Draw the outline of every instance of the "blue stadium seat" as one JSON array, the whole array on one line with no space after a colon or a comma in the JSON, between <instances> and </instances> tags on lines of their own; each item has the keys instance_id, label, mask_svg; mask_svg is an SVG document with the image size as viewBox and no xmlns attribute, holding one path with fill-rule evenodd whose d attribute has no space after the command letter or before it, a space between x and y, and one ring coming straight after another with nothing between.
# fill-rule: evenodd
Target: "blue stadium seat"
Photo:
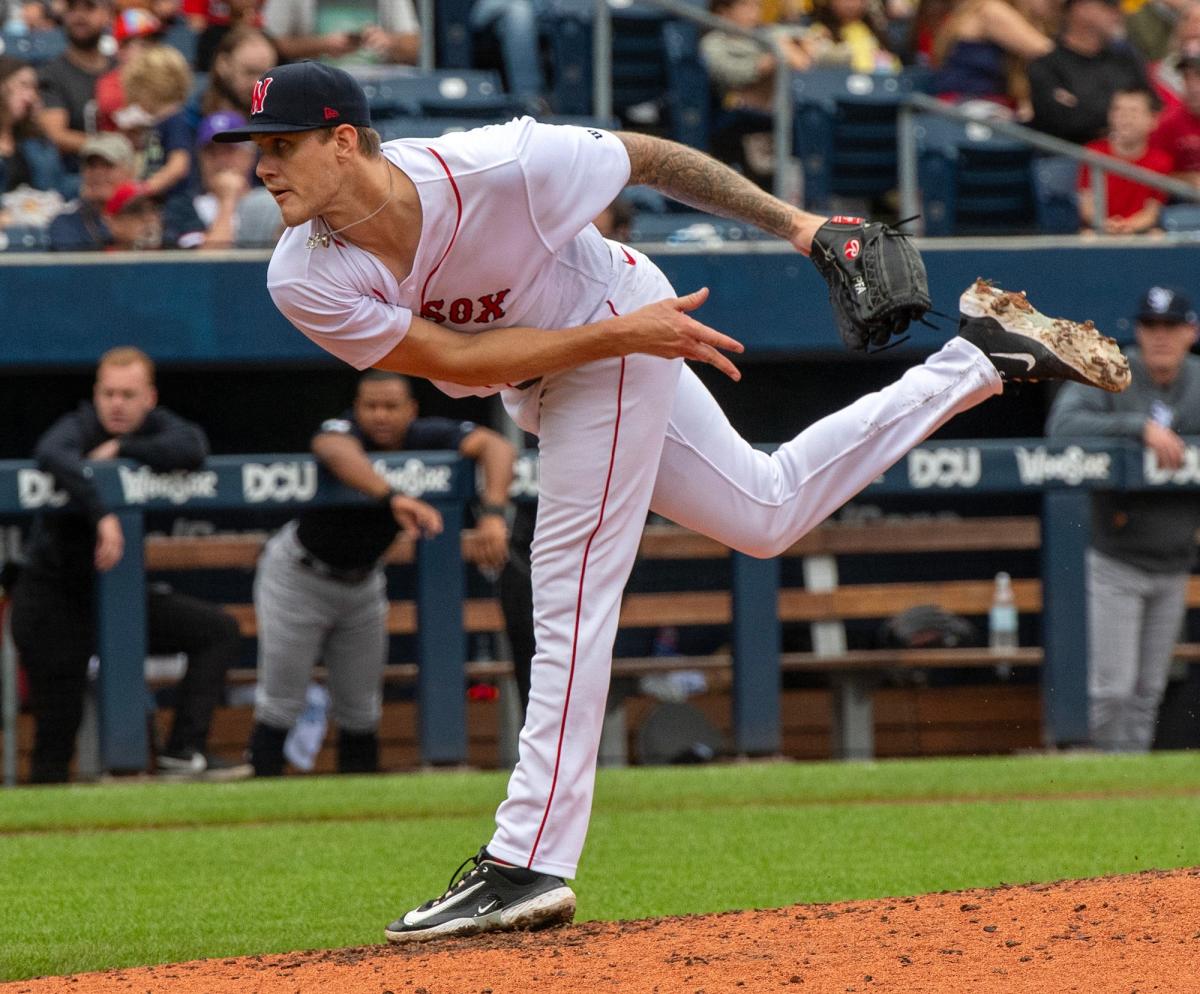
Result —
<instances>
[{"instance_id":1,"label":"blue stadium seat","mask_svg":"<svg viewBox=\"0 0 1200 994\"><path fill-rule=\"evenodd\" d=\"M1038 230L1045 234L1074 234L1080 230L1077 191L1079 164L1077 160L1066 156L1046 156L1033 159L1033 183L1038 225Z\"/></svg>"},{"instance_id":2,"label":"blue stadium seat","mask_svg":"<svg viewBox=\"0 0 1200 994\"><path fill-rule=\"evenodd\" d=\"M1165 205L1160 216L1160 224L1163 229L1169 232L1185 232L1200 233L1200 204L1188 203Z\"/></svg>"},{"instance_id":3,"label":"blue stadium seat","mask_svg":"<svg viewBox=\"0 0 1200 994\"><path fill-rule=\"evenodd\" d=\"M437 70L430 72L403 67L382 66L378 67L354 67L352 71L365 90L373 117L415 116L425 113L425 105L437 107L438 113L447 113L447 108L458 102L465 105L481 101L497 102L504 95L499 74L489 70Z\"/></svg>"},{"instance_id":4,"label":"blue stadium seat","mask_svg":"<svg viewBox=\"0 0 1200 994\"><path fill-rule=\"evenodd\" d=\"M707 76L698 60L698 34L691 23L671 20L660 11L637 3L612 9L613 110L622 117L634 105L657 103L666 111L668 136L686 143L707 147L707 111L709 95ZM592 109L592 21L594 4L589 0L551 0L544 22L550 43L553 72L550 101L558 113L585 114Z\"/></svg>"},{"instance_id":5,"label":"blue stadium seat","mask_svg":"<svg viewBox=\"0 0 1200 994\"><path fill-rule=\"evenodd\" d=\"M468 24L469 12L475 0L438 0L434 5L435 46L437 67L447 69L463 69L472 66L472 40Z\"/></svg>"},{"instance_id":6,"label":"blue stadium seat","mask_svg":"<svg viewBox=\"0 0 1200 994\"><path fill-rule=\"evenodd\" d=\"M489 125L505 123L512 115L469 117L416 115L386 118L374 121L375 125L384 142L402 138L429 138ZM590 117L550 115L539 118L542 123L550 124L605 128L610 129L616 126L616 121Z\"/></svg>"},{"instance_id":7,"label":"blue stadium seat","mask_svg":"<svg viewBox=\"0 0 1200 994\"><path fill-rule=\"evenodd\" d=\"M433 117L489 117L497 119L506 119L523 114L523 107L507 95L502 93L488 95L468 95L461 97L422 97L419 102L421 113Z\"/></svg>"},{"instance_id":8,"label":"blue stadium seat","mask_svg":"<svg viewBox=\"0 0 1200 994\"><path fill-rule=\"evenodd\" d=\"M55 29L22 34L17 34L6 31L0 34L0 52L37 65L61 54L66 48L65 35L59 30Z\"/></svg>"},{"instance_id":9,"label":"blue stadium seat","mask_svg":"<svg viewBox=\"0 0 1200 994\"><path fill-rule=\"evenodd\" d=\"M834 196L864 198L877 197L897 187L897 112L906 94L922 88L925 76L919 72L865 74L839 69L818 69L793 75L795 110L793 150L802 163L806 207L826 210Z\"/></svg>"},{"instance_id":10,"label":"blue stadium seat","mask_svg":"<svg viewBox=\"0 0 1200 994\"><path fill-rule=\"evenodd\" d=\"M500 123L497 119L491 118L471 119L473 118L411 116L409 117L395 117L375 122L375 126L384 142L404 138L436 138L449 133L469 130L491 124Z\"/></svg>"},{"instance_id":11,"label":"blue stadium seat","mask_svg":"<svg viewBox=\"0 0 1200 994\"><path fill-rule=\"evenodd\" d=\"M918 177L922 192L925 233L931 236L962 234L1010 234L1032 231L1036 225L1032 175L1032 153L1028 146L998 136L982 122L961 123L932 114L920 116L917 123Z\"/></svg>"},{"instance_id":12,"label":"blue stadium seat","mask_svg":"<svg viewBox=\"0 0 1200 994\"><path fill-rule=\"evenodd\" d=\"M0 252L38 252L48 250L50 243L48 229L43 227L23 226L11 226L0 230Z\"/></svg>"},{"instance_id":13,"label":"blue stadium seat","mask_svg":"<svg viewBox=\"0 0 1200 994\"><path fill-rule=\"evenodd\" d=\"M669 212L669 200L660 192L654 188L642 185L627 186L622 194L640 215L646 213L660 215Z\"/></svg>"},{"instance_id":14,"label":"blue stadium seat","mask_svg":"<svg viewBox=\"0 0 1200 994\"><path fill-rule=\"evenodd\" d=\"M183 20L171 25L164 34L163 39L166 43L184 55L190 65L195 65L199 36Z\"/></svg>"},{"instance_id":15,"label":"blue stadium seat","mask_svg":"<svg viewBox=\"0 0 1200 994\"><path fill-rule=\"evenodd\" d=\"M667 86L665 100L674 140L698 149L708 150L710 143L711 115L712 102L709 76L699 53L699 31L696 25L685 21L667 21L662 28L663 49L666 59Z\"/></svg>"}]
</instances>

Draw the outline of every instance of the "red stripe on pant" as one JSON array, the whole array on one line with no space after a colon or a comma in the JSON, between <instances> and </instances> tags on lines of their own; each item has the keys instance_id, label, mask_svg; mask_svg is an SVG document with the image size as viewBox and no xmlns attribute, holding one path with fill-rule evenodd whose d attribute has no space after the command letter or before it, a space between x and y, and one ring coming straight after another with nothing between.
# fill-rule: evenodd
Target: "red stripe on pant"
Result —
<instances>
[{"instance_id":1,"label":"red stripe on pant","mask_svg":"<svg viewBox=\"0 0 1200 994\"><path fill-rule=\"evenodd\" d=\"M532 867L548 819L556 788L561 762L561 757L571 696L579 638L580 618L588 558L592 544L604 521L604 516L612 479L619 436L625 367L625 358L622 356L618 384L616 414L608 470L598 520L585 545L579 582L568 680L556 752L556 757L550 790L543 816L527 864L528 869ZM607 301L611 313L618 315L611 301Z\"/></svg>"}]
</instances>

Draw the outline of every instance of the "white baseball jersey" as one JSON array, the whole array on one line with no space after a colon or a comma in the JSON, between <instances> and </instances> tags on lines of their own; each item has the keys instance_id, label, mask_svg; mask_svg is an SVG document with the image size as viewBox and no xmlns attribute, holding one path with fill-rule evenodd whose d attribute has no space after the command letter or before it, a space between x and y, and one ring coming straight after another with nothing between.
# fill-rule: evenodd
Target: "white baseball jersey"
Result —
<instances>
[{"instance_id":1,"label":"white baseball jersey","mask_svg":"<svg viewBox=\"0 0 1200 994\"><path fill-rule=\"evenodd\" d=\"M629 177L630 165L623 143L609 132L589 128L543 125L526 118L444 137L434 141L406 139L383 144L383 155L405 172L417 187L422 209L422 234L410 275L401 283L371 254L335 236L328 248L306 248L309 235L329 231L320 218L284 232L269 267L268 287L279 310L318 345L361 370L378 362L401 342L414 314L458 331L474 333L493 327L518 326L546 328L570 327L587 322L607 298L624 261L617 245L606 242L589 222L617 197ZM451 395L490 394L505 385L478 389L439 383Z\"/></svg>"},{"instance_id":2,"label":"white baseball jersey","mask_svg":"<svg viewBox=\"0 0 1200 994\"><path fill-rule=\"evenodd\" d=\"M594 362L542 377L534 387L504 390L505 403L520 425L539 434L539 502L532 557L536 652L519 754L488 850L494 857L558 876L573 877L586 836L619 607L649 509L756 557L778 555L956 413L1001 390L995 367L975 346L956 338L902 379L807 428L769 456L740 438L701 381L682 363L639 354ZM280 310L317 344L361 369L379 361L403 339L414 313L469 334L504 325L564 328L627 312L675 294L665 277L645 255L601 238L589 222L615 197L631 172L627 154L616 136L591 129L546 126L525 119L426 142L405 140L384 145L385 155L416 183L424 213L413 272L400 284L373 256L340 239L329 248L306 249L308 234L326 230L316 221L285 233L269 268L269 287Z\"/></svg>"}]
</instances>

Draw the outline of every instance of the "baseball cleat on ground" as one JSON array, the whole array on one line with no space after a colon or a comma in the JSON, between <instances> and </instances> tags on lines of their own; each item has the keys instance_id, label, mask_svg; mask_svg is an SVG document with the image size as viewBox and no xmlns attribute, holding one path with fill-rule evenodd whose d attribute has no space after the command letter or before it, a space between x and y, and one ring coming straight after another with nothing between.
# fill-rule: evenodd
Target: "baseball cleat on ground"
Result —
<instances>
[{"instance_id":1,"label":"baseball cleat on ground","mask_svg":"<svg viewBox=\"0 0 1200 994\"><path fill-rule=\"evenodd\" d=\"M484 848L461 865L455 875L470 861L475 865L455 883L453 876L448 890L440 897L424 903L387 926L385 936L389 942L400 943L493 931L530 930L571 922L576 908L576 896L562 878L519 867L502 864L492 859Z\"/></svg>"},{"instance_id":2,"label":"baseball cleat on ground","mask_svg":"<svg viewBox=\"0 0 1200 994\"><path fill-rule=\"evenodd\" d=\"M978 278L961 296L959 336L977 346L989 358L1005 381L1072 380L1113 392L1121 392L1129 386L1131 379L1129 364L1114 340L1101 334L1091 321L1077 322L1062 318L1049 318L1037 311L1023 292L1005 291Z\"/></svg>"}]
</instances>

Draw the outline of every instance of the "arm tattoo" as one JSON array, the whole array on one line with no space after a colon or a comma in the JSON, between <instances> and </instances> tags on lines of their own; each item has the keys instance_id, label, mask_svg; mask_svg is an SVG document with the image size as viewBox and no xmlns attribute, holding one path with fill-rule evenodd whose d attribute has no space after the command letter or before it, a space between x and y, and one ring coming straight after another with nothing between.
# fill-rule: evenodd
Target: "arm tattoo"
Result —
<instances>
[{"instance_id":1,"label":"arm tattoo","mask_svg":"<svg viewBox=\"0 0 1200 994\"><path fill-rule=\"evenodd\" d=\"M752 224L767 232L786 239L791 236L796 210L763 190L730 168L698 150L670 141L638 133L616 132L617 136L626 147L631 161L630 184L645 184L678 201L706 212Z\"/></svg>"}]
</instances>

